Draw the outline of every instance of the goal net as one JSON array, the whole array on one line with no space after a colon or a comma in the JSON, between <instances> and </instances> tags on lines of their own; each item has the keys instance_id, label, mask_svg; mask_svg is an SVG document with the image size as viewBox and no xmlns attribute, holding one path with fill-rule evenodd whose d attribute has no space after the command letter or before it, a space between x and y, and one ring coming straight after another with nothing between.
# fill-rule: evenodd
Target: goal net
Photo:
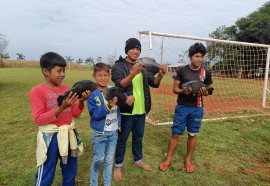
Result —
<instances>
[{"instance_id":1,"label":"goal net","mask_svg":"<svg viewBox=\"0 0 270 186\"><path fill-rule=\"evenodd\" d=\"M169 71L163 79L159 88L155 89L151 89L152 101L152 107L150 112L147 117L148 121L152 124L171 124L173 120L174 110L176 105L177 95L172 92L173 82L172 76L174 71L180 66L186 65L190 63L188 56L188 50L190 46L197 42L203 43L207 50L203 66L212 72L214 92L212 96L203 97L205 110L204 115L204 120L215 120L236 117L244 117L254 115L262 115L269 114L270 98L270 92L268 88L269 80L269 67L270 45L266 45L250 43L238 42L196 37L186 36L153 32L149 31L138 31L138 37L142 45L142 50L141 57L149 57L154 58L157 62L168 66Z\"/></svg>"}]
</instances>

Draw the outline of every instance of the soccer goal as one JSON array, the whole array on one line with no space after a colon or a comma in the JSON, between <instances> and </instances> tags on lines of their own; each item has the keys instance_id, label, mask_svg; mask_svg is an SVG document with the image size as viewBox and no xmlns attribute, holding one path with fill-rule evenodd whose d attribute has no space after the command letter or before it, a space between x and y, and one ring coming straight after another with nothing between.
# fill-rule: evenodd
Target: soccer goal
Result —
<instances>
[{"instance_id":1,"label":"soccer goal","mask_svg":"<svg viewBox=\"0 0 270 186\"><path fill-rule=\"evenodd\" d=\"M212 74L214 91L212 96L204 97L204 101L205 111L204 120L217 120L235 117L244 117L254 115L261 115L270 114L269 66L270 50L270 45L266 45L250 43L196 37L145 31L138 31L138 38L141 42L142 46L142 50L141 57L150 57L155 59L158 63L168 65L169 73L164 77L160 86L158 89L151 89L152 97L152 108L147 117L148 121L154 125L163 124L171 124L177 99L177 95L173 93L172 89L173 81L172 76L174 71L180 66L189 64L188 54L188 50L191 45L197 42L204 44L207 49L207 52L203 66L210 70Z\"/></svg>"}]
</instances>

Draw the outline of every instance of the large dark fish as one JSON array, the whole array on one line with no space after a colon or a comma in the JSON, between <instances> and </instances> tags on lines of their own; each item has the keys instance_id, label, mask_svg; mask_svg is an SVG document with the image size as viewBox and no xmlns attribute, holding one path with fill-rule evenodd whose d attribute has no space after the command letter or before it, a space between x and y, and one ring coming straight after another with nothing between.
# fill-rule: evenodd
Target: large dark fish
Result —
<instances>
[{"instance_id":1,"label":"large dark fish","mask_svg":"<svg viewBox=\"0 0 270 186\"><path fill-rule=\"evenodd\" d=\"M159 72L160 64L158 64L153 58L145 57L141 57L143 58L138 58L137 61L138 62L143 66L141 67L149 72L153 73L154 75L158 73Z\"/></svg>"},{"instance_id":2,"label":"large dark fish","mask_svg":"<svg viewBox=\"0 0 270 186\"><path fill-rule=\"evenodd\" d=\"M204 84L203 82L194 80L195 81L190 81L183 84L182 86L187 88L187 89L189 92L191 87L192 91L191 89L192 92L191 93L195 96L196 94L197 96L199 92L202 87L206 87L206 91L207 90L209 95L212 95L214 88L212 87L210 87Z\"/></svg>"},{"instance_id":3,"label":"large dark fish","mask_svg":"<svg viewBox=\"0 0 270 186\"><path fill-rule=\"evenodd\" d=\"M125 96L123 88L117 87L110 87L112 88L108 88L105 92L104 90L104 97L107 101L111 101L114 97L117 97L117 101L116 105L120 107L124 105L127 99L126 94Z\"/></svg>"},{"instance_id":4,"label":"large dark fish","mask_svg":"<svg viewBox=\"0 0 270 186\"><path fill-rule=\"evenodd\" d=\"M79 100L82 96L82 93L86 91L86 90L90 90L92 92L98 87L96 83L89 80L83 80L76 82L71 88L62 95L61 95L57 98L58 106L61 106L64 99L65 100L67 98L70 93L70 92L77 93Z\"/></svg>"}]
</instances>

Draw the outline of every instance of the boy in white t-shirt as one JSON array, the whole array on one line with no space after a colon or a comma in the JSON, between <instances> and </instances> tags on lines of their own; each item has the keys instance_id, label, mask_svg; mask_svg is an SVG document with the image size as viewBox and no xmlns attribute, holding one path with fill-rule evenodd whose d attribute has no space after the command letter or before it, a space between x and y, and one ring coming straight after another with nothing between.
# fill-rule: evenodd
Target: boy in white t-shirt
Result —
<instances>
[{"instance_id":1,"label":"boy in white t-shirt","mask_svg":"<svg viewBox=\"0 0 270 186\"><path fill-rule=\"evenodd\" d=\"M111 185L112 177L112 170L117 139L118 135L117 131L120 126L121 120L120 115L120 111L116 105L117 97L114 97L111 101L107 102L103 96L103 92L108 88L109 88L108 83L110 79L110 71L106 64L102 63L97 63L94 67L93 76L97 83L98 87L91 95L87 101L88 108L91 119L90 120L90 126L92 130L93 159L90 174L90 186L98 186L98 181L99 169L104 161L104 167L103 176L104 186L108 186Z\"/></svg>"}]
</instances>

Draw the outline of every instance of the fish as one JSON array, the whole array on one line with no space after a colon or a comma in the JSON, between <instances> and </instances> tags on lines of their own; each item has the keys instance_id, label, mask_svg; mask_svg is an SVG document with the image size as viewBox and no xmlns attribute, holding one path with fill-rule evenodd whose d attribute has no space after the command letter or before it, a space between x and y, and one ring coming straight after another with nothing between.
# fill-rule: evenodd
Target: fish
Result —
<instances>
[{"instance_id":1,"label":"fish","mask_svg":"<svg viewBox=\"0 0 270 186\"><path fill-rule=\"evenodd\" d=\"M213 95L212 94L214 90L214 88L212 87L210 87L206 85L202 82L201 81L193 80L194 81L190 81L183 84L182 86L187 88L187 89L189 92L191 87L191 92L194 96L198 95L199 92L202 87L206 87L206 91L207 90L209 95Z\"/></svg>"},{"instance_id":2,"label":"fish","mask_svg":"<svg viewBox=\"0 0 270 186\"><path fill-rule=\"evenodd\" d=\"M83 80L76 82L70 89L63 94L61 95L57 98L57 101L59 108L62 104L63 100L65 100L68 96L70 93L71 92L72 92L77 94L79 99L82 97L82 93L88 90L92 92L99 87L98 86L95 82L94 82L90 80Z\"/></svg>"},{"instance_id":3,"label":"fish","mask_svg":"<svg viewBox=\"0 0 270 186\"><path fill-rule=\"evenodd\" d=\"M103 94L105 99L109 102L110 101L115 97L117 97L117 101L116 105L120 107L121 107L126 103L127 97L124 92L124 89L120 87L111 87L106 90L105 90Z\"/></svg>"},{"instance_id":4,"label":"fish","mask_svg":"<svg viewBox=\"0 0 270 186\"><path fill-rule=\"evenodd\" d=\"M138 58L137 61L137 62L141 64L142 68L149 72L153 73L154 75L158 73L161 65L156 62L155 59L147 57L140 57L142 58Z\"/></svg>"}]
</instances>

